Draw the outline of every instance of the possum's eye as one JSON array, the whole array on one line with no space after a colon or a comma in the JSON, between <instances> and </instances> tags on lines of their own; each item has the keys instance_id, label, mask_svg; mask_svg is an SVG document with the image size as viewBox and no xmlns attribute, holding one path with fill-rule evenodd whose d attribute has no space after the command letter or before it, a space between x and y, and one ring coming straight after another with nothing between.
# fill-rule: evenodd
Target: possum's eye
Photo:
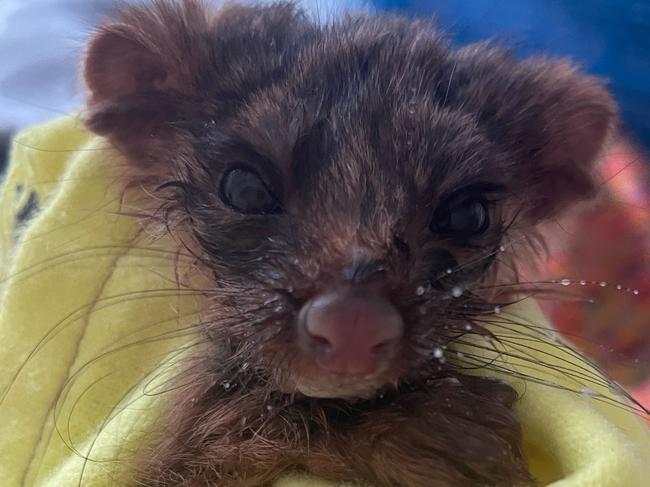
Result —
<instances>
[{"instance_id":1,"label":"possum's eye","mask_svg":"<svg viewBox=\"0 0 650 487\"><path fill-rule=\"evenodd\" d=\"M264 214L277 213L281 211L281 207L279 201L260 176L254 171L247 168L237 167L226 172L223 177L221 183L220 194L221 198L226 205L239 212L246 214Z\"/></svg>"},{"instance_id":2,"label":"possum's eye","mask_svg":"<svg viewBox=\"0 0 650 487\"><path fill-rule=\"evenodd\" d=\"M431 231L435 234L444 237L464 241L482 234L488 229L490 222L488 204L484 196L482 195L470 192L463 192L453 196L445 201L436 210L433 216L430 226Z\"/></svg>"}]
</instances>

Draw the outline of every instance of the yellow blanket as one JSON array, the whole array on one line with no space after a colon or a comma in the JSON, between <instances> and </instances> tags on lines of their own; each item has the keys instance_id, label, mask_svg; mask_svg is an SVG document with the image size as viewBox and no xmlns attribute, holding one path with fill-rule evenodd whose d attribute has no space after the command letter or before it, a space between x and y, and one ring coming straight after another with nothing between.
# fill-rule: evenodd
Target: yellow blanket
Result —
<instances>
[{"instance_id":1,"label":"yellow blanket","mask_svg":"<svg viewBox=\"0 0 650 487\"><path fill-rule=\"evenodd\" d=\"M170 241L144 236L136 220L119 214L127 211L130 200L113 174L119 173L119 162L103 140L88 134L74 118L63 118L20 134L14 144L11 164L0 194L0 486L35 486L39 487L133 485L129 476L135 451L162 404L184 352L196 337L187 328L198 319L196 295L177 289L171 270ZM638 416L608 400L621 401L599 383L596 372L562 347L536 343L536 352L520 347L529 338L513 336L508 327L495 322L491 330L504 337L512 356L506 365L510 370L535 377L535 381L515 380L510 373L505 376L523 395L515 407L523 425L526 451L531 469L542 485L558 487L641 487L650 485L650 433ZM538 325L544 322L536 306L531 302L508 312ZM325 487L325 483L300 476L279 480L276 487ZM566 367L557 373L533 363L538 360ZM583 394L547 387L537 382L551 381Z\"/></svg>"}]
</instances>

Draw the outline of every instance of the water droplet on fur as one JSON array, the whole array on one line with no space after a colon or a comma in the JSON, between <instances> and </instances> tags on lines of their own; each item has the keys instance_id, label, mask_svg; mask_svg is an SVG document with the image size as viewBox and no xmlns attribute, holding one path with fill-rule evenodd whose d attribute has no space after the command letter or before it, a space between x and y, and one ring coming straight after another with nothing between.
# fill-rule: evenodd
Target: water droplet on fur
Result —
<instances>
[{"instance_id":1,"label":"water droplet on fur","mask_svg":"<svg viewBox=\"0 0 650 487\"><path fill-rule=\"evenodd\" d=\"M444 353L442 349L440 347L436 347L433 351L433 355L434 357L439 359L443 357Z\"/></svg>"},{"instance_id":2,"label":"water droplet on fur","mask_svg":"<svg viewBox=\"0 0 650 487\"><path fill-rule=\"evenodd\" d=\"M589 397L594 397L599 396L599 393L590 388L586 387L583 387L580 392L581 392L582 395Z\"/></svg>"},{"instance_id":3,"label":"water droplet on fur","mask_svg":"<svg viewBox=\"0 0 650 487\"><path fill-rule=\"evenodd\" d=\"M602 280L599 284L600 287L605 287L607 286L607 282L603 281Z\"/></svg>"},{"instance_id":4,"label":"water droplet on fur","mask_svg":"<svg viewBox=\"0 0 650 487\"><path fill-rule=\"evenodd\" d=\"M501 307L497 305L497 306L494 307L494 313L496 314L500 314L501 312Z\"/></svg>"},{"instance_id":5,"label":"water droplet on fur","mask_svg":"<svg viewBox=\"0 0 650 487\"><path fill-rule=\"evenodd\" d=\"M425 292L425 288L422 286L418 286L416 289L416 295L418 296L422 296Z\"/></svg>"},{"instance_id":6,"label":"water droplet on fur","mask_svg":"<svg viewBox=\"0 0 650 487\"><path fill-rule=\"evenodd\" d=\"M466 324L464 328L465 328L466 331L471 331L472 329L472 325L470 324Z\"/></svg>"},{"instance_id":7,"label":"water droplet on fur","mask_svg":"<svg viewBox=\"0 0 650 487\"><path fill-rule=\"evenodd\" d=\"M286 312L286 307L284 304L280 303L274 308L274 312L279 313L283 313L285 310Z\"/></svg>"},{"instance_id":8,"label":"water droplet on fur","mask_svg":"<svg viewBox=\"0 0 650 487\"><path fill-rule=\"evenodd\" d=\"M267 411L271 412L274 409L273 406L269 405L266 406Z\"/></svg>"},{"instance_id":9,"label":"water droplet on fur","mask_svg":"<svg viewBox=\"0 0 650 487\"><path fill-rule=\"evenodd\" d=\"M444 384L454 386L460 386L461 382L455 377L447 377L437 381L437 383L442 384Z\"/></svg>"},{"instance_id":10,"label":"water droplet on fur","mask_svg":"<svg viewBox=\"0 0 650 487\"><path fill-rule=\"evenodd\" d=\"M464 354L461 352L457 352L457 354L456 354L458 358L464 358Z\"/></svg>"},{"instance_id":11,"label":"water droplet on fur","mask_svg":"<svg viewBox=\"0 0 650 487\"><path fill-rule=\"evenodd\" d=\"M580 280L579 284L582 286L584 286L588 283L584 280Z\"/></svg>"},{"instance_id":12,"label":"water droplet on fur","mask_svg":"<svg viewBox=\"0 0 650 487\"><path fill-rule=\"evenodd\" d=\"M446 274L452 274L453 272L451 268L447 268L449 269L446 269Z\"/></svg>"},{"instance_id":13,"label":"water droplet on fur","mask_svg":"<svg viewBox=\"0 0 650 487\"><path fill-rule=\"evenodd\" d=\"M410 115L414 115L415 113L415 108L411 102L409 105L408 112Z\"/></svg>"},{"instance_id":14,"label":"water droplet on fur","mask_svg":"<svg viewBox=\"0 0 650 487\"><path fill-rule=\"evenodd\" d=\"M222 386L225 390L229 390L232 386L232 384L228 381L224 381L222 382Z\"/></svg>"},{"instance_id":15,"label":"water droplet on fur","mask_svg":"<svg viewBox=\"0 0 650 487\"><path fill-rule=\"evenodd\" d=\"M639 295L639 293L640 293L638 289L634 289L633 292L634 295Z\"/></svg>"},{"instance_id":16,"label":"water droplet on fur","mask_svg":"<svg viewBox=\"0 0 650 487\"><path fill-rule=\"evenodd\" d=\"M451 291L451 295L456 298L460 297L463 293L463 289L460 287L456 286L454 287L453 287Z\"/></svg>"},{"instance_id":17,"label":"water droplet on fur","mask_svg":"<svg viewBox=\"0 0 650 487\"><path fill-rule=\"evenodd\" d=\"M560 284L564 286L568 286L571 285L571 280L565 278L560 281Z\"/></svg>"},{"instance_id":18,"label":"water droplet on fur","mask_svg":"<svg viewBox=\"0 0 650 487\"><path fill-rule=\"evenodd\" d=\"M623 286L619 284L616 286L617 291L618 290L622 290Z\"/></svg>"},{"instance_id":19,"label":"water droplet on fur","mask_svg":"<svg viewBox=\"0 0 650 487\"><path fill-rule=\"evenodd\" d=\"M505 252L506 249L505 246L501 245L499 248L500 253L501 252Z\"/></svg>"}]
</instances>

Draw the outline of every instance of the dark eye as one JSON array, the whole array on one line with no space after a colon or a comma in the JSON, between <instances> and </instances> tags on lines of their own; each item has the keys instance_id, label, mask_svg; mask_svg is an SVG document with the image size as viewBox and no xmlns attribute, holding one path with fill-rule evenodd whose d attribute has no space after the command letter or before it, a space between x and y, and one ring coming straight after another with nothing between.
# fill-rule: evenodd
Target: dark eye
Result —
<instances>
[{"instance_id":1,"label":"dark eye","mask_svg":"<svg viewBox=\"0 0 650 487\"><path fill-rule=\"evenodd\" d=\"M276 213L280 211L280 205L277 198L270 190L267 185L257 173L251 170L243 168L234 168L227 172L223 177L221 183L221 197L225 204L238 211L245 214L263 214Z\"/></svg>"},{"instance_id":2,"label":"dark eye","mask_svg":"<svg viewBox=\"0 0 650 487\"><path fill-rule=\"evenodd\" d=\"M441 205L435 212L430 227L431 231L439 235L463 240L483 234L489 228L489 212L488 205L484 197L480 195L470 194L461 194L451 198Z\"/></svg>"}]
</instances>

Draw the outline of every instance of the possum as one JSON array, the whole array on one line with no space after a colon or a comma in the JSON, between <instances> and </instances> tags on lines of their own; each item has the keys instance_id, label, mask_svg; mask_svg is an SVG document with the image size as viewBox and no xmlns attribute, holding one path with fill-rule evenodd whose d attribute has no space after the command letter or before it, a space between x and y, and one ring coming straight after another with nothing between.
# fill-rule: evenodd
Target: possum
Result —
<instances>
[{"instance_id":1,"label":"possum","mask_svg":"<svg viewBox=\"0 0 650 487\"><path fill-rule=\"evenodd\" d=\"M518 394L506 383L464 373L462 367L444 360L445 351L469 333L488 334L478 319L509 303L517 288L517 266L537 250L537 228L597 192L594 167L615 123L616 109L601 80L583 73L568 61L537 57L521 60L489 42L454 48L432 22L391 15L352 14L318 23L292 3L226 4L214 10L195 0L159 1L129 7L97 29L87 47L83 71L89 92L85 116L88 129L107 138L126 164L127 184L144 186L152 197L143 211L149 222L177 235L211 282L200 328L205 340L178 385L153 444L140 453L136 484L151 487L263 487L287 471L300 470L330 481L360 482L380 487L535 486L522 451L521 427L512 408Z\"/></svg>"}]
</instances>

